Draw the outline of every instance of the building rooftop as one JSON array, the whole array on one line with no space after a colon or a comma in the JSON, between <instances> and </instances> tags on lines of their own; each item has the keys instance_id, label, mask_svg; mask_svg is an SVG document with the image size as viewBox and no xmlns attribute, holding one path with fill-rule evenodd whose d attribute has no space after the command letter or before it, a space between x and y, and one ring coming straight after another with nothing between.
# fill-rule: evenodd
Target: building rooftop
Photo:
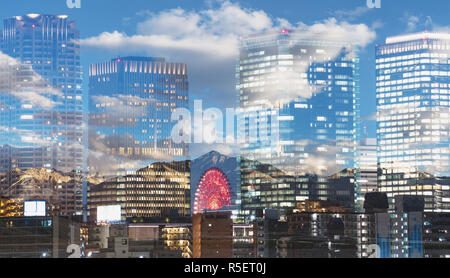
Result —
<instances>
[{"instance_id":1,"label":"building rooftop","mask_svg":"<svg viewBox=\"0 0 450 278\"><path fill-rule=\"evenodd\" d=\"M144 61L161 62L165 62L165 58L161 57L154 57L136 56L128 56L124 57L119 57L115 59L112 59L112 61Z\"/></svg>"},{"instance_id":2,"label":"building rooftop","mask_svg":"<svg viewBox=\"0 0 450 278\"><path fill-rule=\"evenodd\" d=\"M432 32L425 31L419 33L411 34L396 36L388 37L386 40L386 44L391 44L410 41L421 40L433 39L446 40L450 40L450 33L446 33Z\"/></svg>"},{"instance_id":3,"label":"building rooftop","mask_svg":"<svg viewBox=\"0 0 450 278\"><path fill-rule=\"evenodd\" d=\"M32 13L28 14L20 16L15 16L11 18L14 19L21 21L22 20L36 19L40 17L57 18L64 19L68 18L68 15L60 14L61 15L43 14L35 14Z\"/></svg>"}]
</instances>

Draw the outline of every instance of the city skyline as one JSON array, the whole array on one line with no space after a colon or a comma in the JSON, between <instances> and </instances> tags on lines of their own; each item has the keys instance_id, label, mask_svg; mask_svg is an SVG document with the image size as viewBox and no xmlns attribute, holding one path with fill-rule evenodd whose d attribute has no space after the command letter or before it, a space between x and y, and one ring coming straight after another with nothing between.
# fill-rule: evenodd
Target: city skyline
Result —
<instances>
[{"instance_id":1,"label":"city skyline","mask_svg":"<svg viewBox=\"0 0 450 278\"><path fill-rule=\"evenodd\" d=\"M294 207L296 202L312 198L312 190L317 190L314 199L323 200L333 198L329 192L332 187L328 178L346 169L355 169L357 143L359 139L359 58L356 53L357 43L348 42L337 36L333 38L323 30L314 33L283 29L277 32L263 33L242 38L238 73L239 81L237 86L240 105L242 112L238 121L242 136L254 138L240 145L241 169L242 207L243 213L254 217L255 209L267 207L284 210ZM282 171L288 177L278 181L276 173L273 181L265 182L253 173L255 168L259 163L273 165L275 172ZM266 174L273 175L270 169ZM274 132L278 138L273 137Z\"/></svg>"},{"instance_id":2,"label":"city skyline","mask_svg":"<svg viewBox=\"0 0 450 278\"><path fill-rule=\"evenodd\" d=\"M301 258L305 257L350 258L450 258L450 21L418 0L407 7L384 1L382 7L360 0L337 1L323 0L322 4L299 1L295 3L245 0L168 1L151 5L142 0L123 8L105 0L73 7L68 1L50 0L51 4L7 4L0 12L2 31L0 38L0 231L0 257L68 257L139 258L181 257L188 258ZM437 0L445 8L450 4Z\"/></svg>"},{"instance_id":3,"label":"city skyline","mask_svg":"<svg viewBox=\"0 0 450 278\"><path fill-rule=\"evenodd\" d=\"M363 125L367 126L370 137L375 137L374 109L375 95L374 87L370 85L375 81L374 62L370 57L374 55L374 44L383 43L383 37L414 31L422 31L432 26L436 29L445 29L445 21L440 14L433 13L423 1L410 1L408 7L400 9L401 3L384 3L383 9L368 9L363 1L344 1L340 4L333 1L324 1L327 12L314 12L317 4L300 2L275 5L263 1L233 2L221 1L184 3L177 1L169 1L165 4L159 3L152 5L151 12L146 12L148 5L138 0L135 5L122 9L120 13L115 9L111 9L110 13L105 14L105 18L121 18L115 23L106 25L102 22L84 29L86 16L94 10L103 12L95 7L106 5L100 1L93 3L85 3L81 9L69 9L60 0L37 5L28 2L25 9L21 4L7 4L2 11L5 17L21 14L18 10L24 9L25 13L46 10L56 13L68 14L77 20L82 30L82 62L84 70L91 63L131 54L150 56L163 56L172 61L189 63L191 68L191 101L198 98L204 99L208 106L225 108L234 106L229 97L219 100L209 96L214 95L220 97L233 95L234 58L237 54L235 46L230 45L231 38L235 38L249 31L259 31L265 28L280 27L301 21L304 28L332 28L337 31L352 31L360 33L362 39L371 41L362 48L363 58L361 62L361 100ZM205 47L216 41L207 38L216 38L218 43L232 46L226 51L218 50L219 55L211 54L209 50L203 48L197 49L193 46L198 36L204 36ZM213 16L226 21L231 14L241 15L240 27L225 31L221 25L213 30ZM165 47L138 41L138 34L145 38L165 38L170 51L163 51ZM202 63L191 63L195 53L203 53L205 57L226 55L226 60L202 59ZM193 144L192 154L198 156L210 150L211 146ZM144 32L146 24L164 22L159 31L156 27L148 29L148 34ZM302 7L298 14L293 14L284 8L289 6ZM179 37L182 22L191 23L182 25L190 31ZM230 155L232 150L223 145L215 146ZM103 41L105 51L99 51L95 46ZM132 47L121 47L125 42ZM229 40L218 40L228 36ZM248 20L253 20L255 24L250 24ZM427 14L432 15L432 19L428 18ZM12 11L7 15L8 8ZM86 72L83 79L87 80ZM278 24L278 19L284 24ZM166 16L167 21L161 19ZM84 90L88 89L85 83ZM208 71L203 70L208 66ZM225 107L222 103L228 103ZM199 34L196 38L195 33Z\"/></svg>"},{"instance_id":4,"label":"city skyline","mask_svg":"<svg viewBox=\"0 0 450 278\"><path fill-rule=\"evenodd\" d=\"M115 69L116 65L120 64L122 59L125 64L127 64L127 60L131 59L132 60L141 60L139 63L139 61L134 65L132 61L129 68L134 67L136 68L132 71L137 72L135 70L139 70L143 71L143 69L147 70L147 67L154 67L152 66L145 66L145 63L148 62L152 63L152 61L155 62L155 71L156 69L156 63L158 62L160 63L165 61L164 58L142 58L125 57L121 57L117 58L113 58L111 61L112 64L109 67L108 64L101 63L97 64L91 64L89 68L91 79L90 77L91 88L93 83L94 78L93 77L100 73L100 75L110 74L113 72L107 72L108 70L111 71L111 69ZM335 39L339 39L337 41L341 40L343 45L346 44L350 44L358 49L365 46L367 44L369 44L367 38L365 39L359 39L355 41L350 41L350 39L346 37L342 37L341 34L336 34L332 35L328 33L330 32L319 28L319 30L313 32L312 30L305 31L301 29L279 29L273 34L279 34L282 36L286 36L291 34L297 34L295 33L301 34L301 36L306 38L307 39L314 39L318 38L323 39L323 42L326 42L326 39L332 39L334 35ZM315 95L316 93L320 96L324 96L324 94L313 91L318 89L311 89L310 87L311 92L308 91L306 87L304 89L303 87L299 85L301 87L297 89L295 88L293 89L289 87L277 88L284 90L288 90L288 92L283 99L277 99L277 96L272 96L268 95L267 97L269 102L278 101L276 102L281 101L281 102L281 106L283 102L289 103L292 99L293 100L297 97L308 98L311 94ZM351 127L352 131L341 133L342 134L352 134L353 138L351 139L354 143L359 141L359 139L361 127L359 124L360 119L364 117L358 117L359 109L357 108L359 105L358 103L360 99L358 96L358 93L357 93L353 95L354 100L348 101L347 99L346 103L353 103L354 108L352 109L356 109L353 115L354 119L354 123L349 125L353 126ZM145 166L145 163L149 163L152 161L156 161L161 158L168 161L174 159L170 157L164 158L162 158L159 153L159 155L154 156L150 155L149 157L150 159L142 165L138 166L134 166L134 168L129 168L127 169L123 168L123 171L126 172L130 170L136 170L140 168L138 167L142 167ZM357 160L356 156L352 156L354 157L349 159L346 163L344 160L344 166L347 165L347 166L341 169L335 168L337 169L333 173L329 172L328 175L336 174L339 170L343 170L345 168L349 168L349 169L358 167L355 163ZM95 109L93 109L94 105L93 106L92 100L99 97L95 94L97 93L90 92L90 94L88 91L88 94L91 99L91 104L88 111L84 111L84 112L88 112L91 116L91 117L90 121L94 124L91 126L95 126L96 121L92 118L92 114L94 117L95 115L90 113L94 113ZM358 90L359 78L360 74L359 73L359 60L356 56L352 58L354 59L358 59L353 61L355 62L356 60L357 70L356 69L354 73L357 77L353 81L355 85L354 85L356 89L354 90ZM306 74L307 81L311 81L311 77L307 75L311 75L311 73L316 71L318 70L312 69L310 66L309 68L303 69L302 72L298 72L300 80L302 75ZM117 146L117 150L114 150L112 148L109 154L114 154L115 151L119 154L122 150L123 154L120 155L130 155L130 149L126 147L121 150L119 149L123 147L121 147ZM187 72L186 65L186 64L173 64L174 66L174 73L177 69L179 73L181 69L182 73ZM326 55L330 55L330 57L329 58L324 60L324 62L328 62L342 54L338 54L340 50L336 51L334 51L331 55L325 52L323 53ZM236 5L238 4L233 4L229 2L223 2L221 7L220 8L225 10L230 7L234 7L235 8L240 7ZM288 175L292 175L292 174L296 175L295 173L288 169L286 164L282 163L281 164L277 166L285 169L281 169ZM29 14L23 17L28 18L33 21L36 17L38 19L42 17L47 17L49 16L44 16L37 14ZM108 90L112 89L113 91L118 90L116 91L124 90L118 88L114 89L114 85L112 88L110 85L106 85L105 90L107 90L103 93L106 97ZM135 148L131 148L131 156L140 156L142 151L142 155L143 154L143 150L139 149L138 152L140 154L134 153L136 152ZM83 96L81 96L80 89L81 89L79 84L77 85L69 85L71 88L76 86L79 93L78 92L79 96L75 99L83 99ZM37 168L44 167L42 168L48 167L49 169L53 168L57 169L59 167L53 166L51 165L53 164L47 164L38 166L34 167ZM170 135L169 128L165 128L165 132L164 130L165 135L161 137L168 138ZM277 75L278 76L273 76L268 79L273 78L277 78L279 82L280 78L284 78L282 73ZM185 98L183 97L184 104L180 107L185 108L189 107ZM143 103L139 103L139 108L138 110L146 110L145 106L148 106L149 103L145 103L147 105L144 105L144 109L140 107ZM61 15L57 16L60 20L64 20L68 17L64 15ZM316 120L319 121L319 117L321 122L322 120L328 118L323 116L318 116ZM107 101L111 100L111 95L112 97L116 97L118 96L113 94L107 96ZM125 137L129 135L128 134L124 134L119 136L124 136L123 140L130 141ZM112 114L110 115L106 115L106 114L101 117L109 117L108 120L108 125L110 124L109 119ZM117 132L113 130L119 128L122 128L118 126L116 128L113 124L113 126L111 126L113 132ZM283 139L281 139L281 141L292 140L292 138L287 137ZM331 87L325 82L326 86L324 87L331 91ZM281 117L284 121L288 120L286 115L281 116ZM344 54L347 55L351 55L349 56L355 55L360 52L355 50L354 54ZM307 170L309 171L303 171L303 173L310 172L314 174L318 171L311 171ZM47 74L43 71L44 77L43 79L48 79ZM33 24L29 27L33 29L36 27L40 27L38 26ZM303 139L314 140L318 138L309 138L308 136ZM180 108L178 107L179 106L175 107L170 106L170 111L173 112L173 108ZM134 110L136 110L134 108L130 110L133 115L136 115ZM7 42L6 38L4 41L4 45L5 45L4 49L8 49L6 48ZM121 139L119 139L115 140L113 144L119 143ZM349 145L346 147L351 149L355 147L354 145ZM13 18L22 20L22 16L18 16ZM29 116L30 115L26 115L24 116L20 116L22 121L23 120L27 120L26 119L22 117ZM169 75L172 67L170 64L168 68ZM49 107L53 107L55 104L51 102L50 101ZM97 130L97 135L99 135L104 137L106 135L104 134L100 134ZM136 103L136 99L132 99L133 103L134 101L133 105L134 107ZM131 140L133 141L131 145L135 147L135 142L133 142L137 140ZM186 85L181 87L183 87L187 92L187 82ZM303 54L307 54L307 49L302 49L305 53ZM355 153L356 155L356 149L351 151L351 153ZM77 171L81 171L81 167L79 165ZM301 106L301 104L297 103L296 108ZM22 166L20 167L16 167L18 168L22 168L26 169L27 167ZM38 73L39 71L39 67L34 65L33 69L38 67ZM275 167L276 165L277 164L272 161L271 162ZM122 99L119 103L123 104L124 100ZM108 104L111 105L111 103L104 102L104 105ZM20 130L20 126L16 126L14 127ZM264 162L264 160L260 161L259 160L261 159L255 158L260 162ZM67 168L64 170L68 171L73 170ZM56 95L60 92L56 92L54 93L50 93ZM291 81L287 80L284 82L291 83ZM91 149L87 148L90 155ZM132 87L136 87L136 83L130 85L134 85ZM165 117L165 119L169 117L168 113ZM367 128L364 128L364 132L367 132ZM298 124L301 122L297 121L293 121ZM125 65L125 70L126 72L127 65ZM129 105L129 100L125 100L126 103L127 101ZM333 105L327 107L330 109L334 109L333 108L329 108ZM240 39L242 43L242 37L238 38ZM96 115L96 116L101 116L103 114L98 114L100 115ZM319 137L323 137L323 135L318 135ZM140 142L141 143L146 142L145 140ZM142 85L147 85L147 83L143 84L139 84ZM125 89L124 93L126 94L123 97L127 94ZM241 107L246 107L244 106L241 103ZM321 166L319 165L315 165L320 168ZM287 63L289 59L283 63ZM22 62L24 62L24 64L26 64L26 60ZM114 116L118 116L116 112ZM163 119L162 119L161 121L168 121ZM15 139L13 135L11 139ZM112 140L108 139L108 142L110 142ZM11 151L7 150L3 152L7 152ZM317 86L317 83L312 85ZM155 85L153 84L148 84L153 86ZM167 145L168 142L163 143ZM295 165L295 167L291 169L293 169L297 168ZM348 164L349 163L353 163L352 165ZM5 33L9 33L6 30ZM335 48L339 50L339 47ZM348 50L344 50L345 53ZM318 53L319 52L314 53L317 55ZM23 56L21 60L24 60ZM161 70L161 66L159 70L160 72ZM338 77L342 79L342 76ZM249 78L245 78L244 81ZM97 107L100 104L96 104ZM124 109L118 109L122 111ZM79 124L77 125L81 126L83 125ZM86 165L89 167L92 165ZM6 23L8 21L5 21L5 25ZM165 71L165 66L164 68L164 73ZM178 70L177 68L176 70L177 66L178 65ZM130 96L126 96L126 97L130 97L131 95ZM32 105L30 104L25 104L28 105ZM254 36L256 35L252 35L250 36ZM11 57L11 59L15 59L13 58ZM321 59L323 58L319 58L319 60ZM276 105L280 105L280 104L276 104ZM104 122L104 118L102 121ZM147 139L150 139L151 135L150 137ZM79 138L80 142L81 138ZM105 151L104 149L101 151ZM248 10L244 10L247 11L248 13ZM257 35L256 37L253 38L257 38ZM110 131L107 132L111 132L111 129ZM133 132L137 132L137 129L136 131ZM277 142L274 143L278 144ZM335 155L339 156L338 154ZM109 77L106 78L109 79ZM55 84L52 85L55 86ZM276 89L275 86L274 89ZM146 115L145 112L144 115ZM304 116L301 117L304 118ZM108 136L110 136L109 133ZM327 152L327 150L324 151ZM78 35L78 30L77 33ZM434 33L429 33L432 34ZM25 54L20 54L23 55ZM131 86L130 89L131 91ZM46 104L48 103L43 103ZM22 108L24 107L23 105ZM78 111L80 110L79 108ZM144 127L146 126L141 126ZM139 132L141 131L140 129ZM9 144L4 144L7 145ZM208 144L203 144L206 145ZM326 149L328 148L323 148ZM236 155L238 154L233 154ZM116 163L119 164L121 163Z\"/></svg>"}]
</instances>

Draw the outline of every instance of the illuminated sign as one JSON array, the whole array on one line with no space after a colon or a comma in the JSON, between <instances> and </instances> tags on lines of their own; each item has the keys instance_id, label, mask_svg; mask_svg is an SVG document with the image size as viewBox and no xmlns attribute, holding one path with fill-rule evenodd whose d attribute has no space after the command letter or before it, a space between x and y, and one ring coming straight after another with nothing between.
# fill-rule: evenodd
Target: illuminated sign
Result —
<instances>
[{"instance_id":1,"label":"illuminated sign","mask_svg":"<svg viewBox=\"0 0 450 278\"><path fill-rule=\"evenodd\" d=\"M101 206L97 207L97 222L100 223L107 223L120 222L121 220L121 206L119 205L114 205L110 206Z\"/></svg>"},{"instance_id":2,"label":"illuminated sign","mask_svg":"<svg viewBox=\"0 0 450 278\"><path fill-rule=\"evenodd\" d=\"M28 217L39 216L46 216L46 202L44 201L25 201L24 204L24 216Z\"/></svg>"}]
</instances>

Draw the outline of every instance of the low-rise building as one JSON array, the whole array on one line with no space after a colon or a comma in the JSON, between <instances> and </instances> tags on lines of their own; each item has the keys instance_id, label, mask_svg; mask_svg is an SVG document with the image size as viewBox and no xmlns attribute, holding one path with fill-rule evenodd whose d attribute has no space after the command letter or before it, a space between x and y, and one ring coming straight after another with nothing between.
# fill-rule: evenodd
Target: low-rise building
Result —
<instances>
[{"instance_id":1,"label":"low-rise building","mask_svg":"<svg viewBox=\"0 0 450 278\"><path fill-rule=\"evenodd\" d=\"M43 216L41 217L14 217L0 218L0 258L63 258L68 257L67 251L67 247L72 244L80 245L80 224L63 217L51 216Z\"/></svg>"}]
</instances>

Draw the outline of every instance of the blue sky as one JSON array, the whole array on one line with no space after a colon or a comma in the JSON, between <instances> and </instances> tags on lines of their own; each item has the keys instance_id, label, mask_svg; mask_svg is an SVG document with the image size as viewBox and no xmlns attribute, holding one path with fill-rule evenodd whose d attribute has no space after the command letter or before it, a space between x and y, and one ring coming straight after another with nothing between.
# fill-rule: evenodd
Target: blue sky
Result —
<instances>
[{"instance_id":1,"label":"blue sky","mask_svg":"<svg viewBox=\"0 0 450 278\"><path fill-rule=\"evenodd\" d=\"M190 65L191 91L192 99L199 98L204 99L204 106L230 107L234 101L234 61L231 57L226 45L240 29L245 32L285 26L287 21L293 26L297 26L298 22L306 26L323 23L332 18L336 19L334 26L364 26L375 35L366 41L361 52L361 108L364 119L369 118L375 111L375 89L374 50L375 44L383 43L387 36L433 29L446 29L450 24L448 16L450 5L449 0L382 0L382 7L378 9L367 9L365 0L252 0L227 2L216 0L171 0L159 1L137 0L82 0L82 9L69 9L66 5L66 0L17 0L3 1L0 11L0 18L31 13L66 14L76 21L83 39L87 39L82 49L82 60L84 70L91 63L107 60L122 55L138 55L167 56L168 60L176 62L190 62L194 58L199 61L197 65ZM205 49L197 49L198 35L199 30L205 33L206 43L209 37L212 43L219 42L224 47L216 49L219 62L202 67L201 55ZM164 50L164 45L142 44L138 36L143 36L148 39L164 37L169 36L168 44L189 42L191 49L182 49L175 47L169 51ZM375 122L367 120L363 123L368 126L369 135L375 136ZM175 16L175 20L155 24L166 15ZM107 41L100 35L106 31L112 41ZM214 22L215 18L229 20L226 22ZM355 40L362 36L355 31ZM104 43L114 44L103 49ZM189 34L195 36L194 40L190 40ZM87 76L85 75L85 88L87 88ZM198 20L193 25L189 25L194 19ZM118 37L122 41L116 44ZM237 13L229 18L230 13ZM226 7L231 8L225 13Z\"/></svg>"}]
</instances>

